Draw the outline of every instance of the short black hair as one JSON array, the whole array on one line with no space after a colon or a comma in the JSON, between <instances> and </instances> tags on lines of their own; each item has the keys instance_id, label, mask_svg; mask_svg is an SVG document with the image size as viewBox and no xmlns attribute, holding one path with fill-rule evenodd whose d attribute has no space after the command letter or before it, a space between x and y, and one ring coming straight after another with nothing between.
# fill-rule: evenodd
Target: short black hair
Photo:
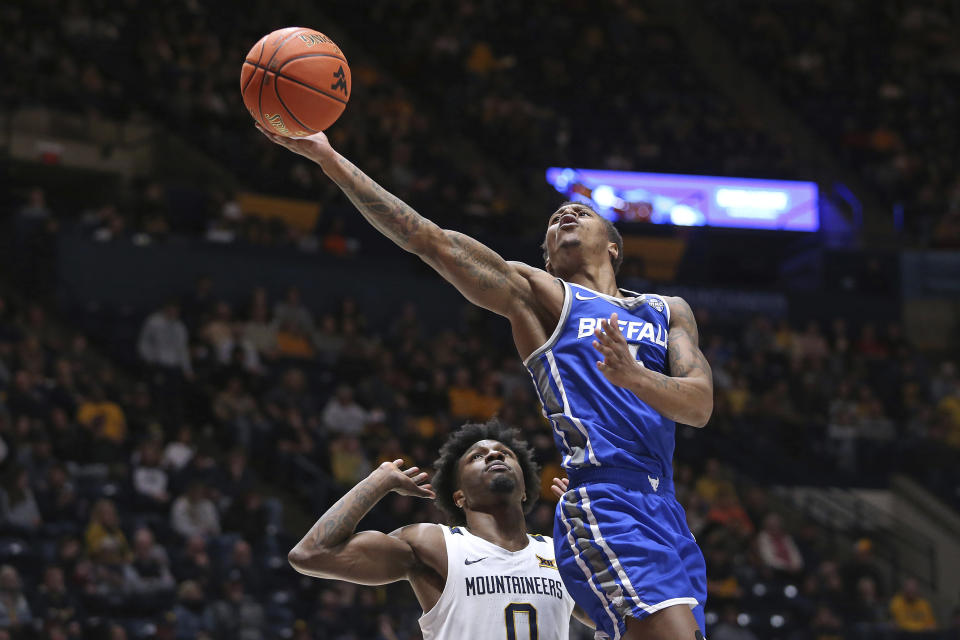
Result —
<instances>
[{"instance_id":1,"label":"short black hair","mask_svg":"<svg viewBox=\"0 0 960 640\"><path fill-rule=\"evenodd\" d=\"M436 493L435 502L447 518L448 524L461 525L466 523L465 512L453 501L453 494L459 486L458 463L461 457L476 443L483 440L493 440L501 443L513 451L516 456L524 478L526 499L523 505L524 513L529 513L540 494L540 468L533 459L532 450L517 429L504 425L497 417L482 423L467 423L451 434L441 448L439 457L434 463L435 472L431 482Z\"/></svg>"},{"instance_id":2,"label":"short black hair","mask_svg":"<svg viewBox=\"0 0 960 640\"><path fill-rule=\"evenodd\" d=\"M611 259L611 263L615 275L618 274L623 261L623 238L619 231L612 222L597 212L594 208L587 204L581 202L571 201L564 201L557 208L557 210L568 205L575 205L582 206L591 210L602 220L606 228L608 241L615 243L618 249L617 256ZM546 242L546 238L541 245L543 259L545 264L549 257Z\"/></svg>"}]
</instances>

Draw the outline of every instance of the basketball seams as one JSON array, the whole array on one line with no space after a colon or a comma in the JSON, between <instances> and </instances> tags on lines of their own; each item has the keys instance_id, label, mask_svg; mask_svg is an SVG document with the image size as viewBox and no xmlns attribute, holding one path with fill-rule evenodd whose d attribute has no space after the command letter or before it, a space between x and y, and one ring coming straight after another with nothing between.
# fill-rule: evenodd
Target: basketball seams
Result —
<instances>
[{"instance_id":1,"label":"basketball seams","mask_svg":"<svg viewBox=\"0 0 960 640\"><path fill-rule=\"evenodd\" d=\"M274 81L275 94L281 105L288 115L298 124L305 129L311 132L311 135L318 131L306 125L300 121L292 110L287 107L279 91L279 82ZM283 76L278 76L278 78Z\"/></svg>"},{"instance_id":2,"label":"basketball seams","mask_svg":"<svg viewBox=\"0 0 960 640\"><path fill-rule=\"evenodd\" d=\"M279 71L288 64L296 60L314 57L331 57L340 60L345 64L348 64L347 60L342 56L333 54L322 54L313 53L309 54L302 54L288 59L276 69Z\"/></svg>"},{"instance_id":3,"label":"basketball seams","mask_svg":"<svg viewBox=\"0 0 960 640\"><path fill-rule=\"evenodd\" d=\"M346 105L348 101L341 98L328 92L286 75L273 71L268 70L266 67L255 65L253 65L265 72L273 73L276 77L281 78L300 85L324 96Z\"/></svg>"},{"instance_id":4,"label":"basketball seams","mask_svg":"<svg viewBox=\"0 0 960 640\"><path fill-rule=\"evenodd\" d=\"M241 91L241 95L244 96L247 88L252 80L254 75L256 75L256 71L259 64L261 62L266 43L267 35L262 39L260 51L256 63L251 63L254 67L254 71L251 76L251 77L243 87ZM245 63L250 61L245 59Z\"/></svg>"},{"instance_id":5,"label":"basketball seams","mask_svg":"<svg viewBox=\"0 0 960 640\"><path fill-rule=\"evenodd\" d=\"M257 67L264 69L263 79L261 81L260 89L258 97L258 110L260 114L261 122L265 122L265 120L262 109L263 87L267 80L267 76L268 68L270 64L285 44L298 35L301 31L305 31L303 28L295 30L280 42L268 61L265 66L255 65Z\"/></svg>"}]
</instances>

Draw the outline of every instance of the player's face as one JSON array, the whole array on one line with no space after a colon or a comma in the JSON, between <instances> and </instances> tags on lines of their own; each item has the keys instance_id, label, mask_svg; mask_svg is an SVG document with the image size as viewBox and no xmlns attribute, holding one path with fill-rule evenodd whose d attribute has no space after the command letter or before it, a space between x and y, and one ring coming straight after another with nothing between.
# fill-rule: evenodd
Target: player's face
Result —
<instances>
[{"instance_id":1,"label":"player's face","mask_svg":"<svg viewBox=\"0 0 960 640\"><path fill-rule=\"evenodd\" d=\"M582 204L572 203L561 207L550 216L546 236L546 247L555 271L564 261L564 249L577 248L606 253L608 244L606 228L604 223L595 212Z\"/></svg>"},{"instance_id":2,"label":"player's face","mask_svg":"<svg viewBox=\"0 0 960 640\"><path fill-rule=\"evenodd\" d=\"M523 473L516 455L509 447L495 440L481 440L470 447L460 459L460 489L465 495L467 504L476 504L496 497L498 501L507 496L511 496L520 501L525 492Z\"/></svg>"}]
</instances>

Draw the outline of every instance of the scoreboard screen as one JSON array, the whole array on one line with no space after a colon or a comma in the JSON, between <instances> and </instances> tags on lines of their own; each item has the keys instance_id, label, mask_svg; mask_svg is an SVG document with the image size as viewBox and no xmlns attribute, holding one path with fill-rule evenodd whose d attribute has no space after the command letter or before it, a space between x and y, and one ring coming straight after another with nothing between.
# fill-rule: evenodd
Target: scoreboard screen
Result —
<instances>
[{"instance_id":1,"label":"scoreboard screen","mask_svg":"<svg viewBox=\"0 0 960 640\"><path fill-rule=\"evenodd\" d=\"M812 182L719 177L563 168L551 167L546 172L547 182L571 200L582 201L593 206L603 215L612 220L683 226L704 226L813 232L819 230L818 186Z\"/></svg>"}]
</instances>

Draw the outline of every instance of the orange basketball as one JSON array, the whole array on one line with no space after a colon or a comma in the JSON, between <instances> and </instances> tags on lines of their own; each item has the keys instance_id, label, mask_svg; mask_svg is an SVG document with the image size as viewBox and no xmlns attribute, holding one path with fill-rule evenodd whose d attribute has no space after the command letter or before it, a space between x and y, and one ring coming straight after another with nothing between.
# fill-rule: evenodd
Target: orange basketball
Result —
<instances>
[{"instance_id":1,"label":"orange basketball","mask_svg":"<svg viewBox=\"0 0 960 640\"><path fill-rule=\"evenodd\" d=\"M241 92L244 103L253 118L266 128L278 134L289 137L303 137L326 129L336 121L344 110L351 92L351 72L341 49L330 39L318 31L297 27L289 27L272 32L260 39L248 53L242 66L241 79Z\"/></svg>"}]
</instances>

